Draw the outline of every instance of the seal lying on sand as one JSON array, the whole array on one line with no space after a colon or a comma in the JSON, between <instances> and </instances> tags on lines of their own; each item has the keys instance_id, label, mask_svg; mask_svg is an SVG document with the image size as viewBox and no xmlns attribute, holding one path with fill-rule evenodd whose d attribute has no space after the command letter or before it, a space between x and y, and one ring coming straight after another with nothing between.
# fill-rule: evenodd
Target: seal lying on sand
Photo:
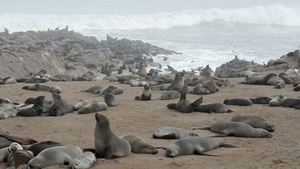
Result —
<instances>
[{"instance_id":1,"label":"seal lying on sand","mask_svg":"<svg viewBox=\"0 0 300 169\"><path fill-rule=\"evenodd\" d=\"M250 99L244 98L232 98L230 99L225 99L223 103L227 105L233 105L246 106L250 106L252 105L252 101Z\"/></svg>"},{"instance_id":2,"label":"seal lying on sand","mask_svg":"<svg viewBox=\"0 0 300 169\"><path fill-rule=\"evenodd\" d=\"M276 129L275 128L274 124L270 123L269 123L264 119L258 116L252 115L238 115L234 116L231 120L233 122L244 122L250 125L255 128L262 128L270 132L272 132Z\"/></svg>"},{"instance_id":3,"label":"seal lying on sand","mask_svg":"<svg viewBox=\"0 0 300 169\"><path fill-rule=\"evenodd\" d=\"M52 96L54 100L54 101L49 110L49 116L61 116L67 114L65 113L69 113L73 112L74 108L72 104L69 103L62 99L61 95L57 94L52 94Z\"/></svg>"},{"instance_id":4,"label":"seal lying on sand","mask_svg":"<svg viewBox=\"0 0 300 169\"><path fill-rule=\"evenodd\" d=\"M95 155L91 152L84 152L84 153L71 160L69 164L69 168L72 169L87 169L91 168L96 161L96 159Z\"/></svg>"},{"instance_id":5,"label":"seal lying on sand","mask_svg":"<svg viewBox=\"0 0 300 169\"><path fill-rule=\"evenodd\" d=\"M19 143L13 142L7 147L3 148L0 149L0 162L6 162L8 158L9 155L14 152L18 150L22 150L23 149L21 145Z\"/></svg>"},{"instance_id":6,"label":"seal lying on sand","mask_svg":"<svg viewBox=\"0 0 300 169\"><path fill-rule=\"evenodd\" d=\"M34 156L36 156L42 151L45 149L52 147L59 146L63 146L63 144L57 142L51 141L42 141L44 142L39 142L29 145L22 145L23 148L32 152Z\"/></svg>"},{"instance_id":7,"label":"seal lying on sand","mask_svg":"<svg viewBox=\"0 0 300 169\"><path fill-rule=\"evenodd\" d=\"M182 129L173 127L160 127L162 128L157 128L153 133L153 138L160 139L178 139L186 137L194 136L198 136L198 134L194 133L190 133Z\"/></svg>"},{"instance_id":8,"label":"seal lying on sand","mask_svg":"<svg viewBox=\"0 0 300 169\"><path fill-rule=\"evenodd\" d=\"M217 133L220 133L221 135L212 136L215 137L220 137L231 136L242 137L261 138L271 138L272 136L269 132L264 129L258 128L254 128L248 124L243 122L216 122L218 123L214 123L212 126L205 128L193 128L195 129L210 130Z\"/></svg>"},{"instance_id":9,"label":"seal lying on sand","mask_svg":"<svg viewBox=\"0 0 300 169\"><path fill-rule=\"evenodd\" d=\"M92 101L94 102L91 102L86 105L78 110L78 113L81 114L86 114L96 112L107 110L108 107L106 103L102 102Z\"/></svg>"},{"instance_id":10,"label":"seal lying on sand","mask_svg":"<svg viewBox=\"0 0 300 169\"><path fill-rule=\"evenodd\" d=\"M153 154L157 154L158 152L155 147L151 145L146 142L140 137L134 134L130 134L120 137L124 139L130 144L131 148L131 152L136 153Z\"/></svg>"},{"instance_id":11,"label":"seal lying on sand","mask_svg":"<svg viewBox=\"0 0 300 169\"><path fill-rule=\"evenodd\" d=\"M264 85L268 85L267 83L270 78L276 76L278 76L274 73L269 73L268 75L262 76L258 75L254 75L250 76L248 74L245 78L245 84L249 84Z\"/></svg>"},{"instance_id":12,"label":"seal lying on sand","mask_svg":"<svg viewBox=\"0 0 300 169\"><path fill-rule=\"evenodd\" d=\"M34 157L31 151L21 149L17 149L19 150L13 151L10 153L9 153L7 161L7 166L10 167L18 168L21 165L26 164Z\"/></svg>"},{"instance_id":13,"label":"seal lying on sand","mask_svg":"<svg viewBox=\"0 0 300 169\"><path fill-rule=\"evenodd\" d=\"M39 116L41 115L43 111L43 107L44 101L45 96L40 96L36 98L34 104L31 108L25 109L20 110L17 114L17 116Z\"/></svg>"},{"instance_id":14,"label":"seal lying on sand","mask_svg":"<svg viewBox=\"0 0 300 169\"><path fill-rule=\"evenodd\" d=\"M82 149L76 146L56 146L58 147L54 147L48 148L39 153L39 154L28 162L28 168L33 168L35 169L40 168L44 168L50 166L56 165L60 165L69 164L70 161L83 153Z\"/></svg>"},{"instance_id":15,"label":"seal lying on sand","mask_svg":"<svg viewBox=\"0 0 300 169\"><path fill-rule=\"evenodd\" d=\"M218 147L237 148L236 146L231 145L218 142L218 141L211 138L189 137L185 138L183 138L174 142L166 148L166 155L167 157L171 157L173 158L177 156L187 155L196 154L208 156L220 156L218 155L211 155L204 152L211 150L212 150Z\"/></svg>"},{"instance_id":16,"label":"seal lying on sand","mask_svg":"<svg viewBox=\"0 0 300 169\"><path fill-rule=\"evenodd\" d=\"M163 100L167 100L176 99L180 97L180 93L178 91L172 90L168 90L170 91L165 92L162 94L160 99Z\"/></svg>"},{"instance_id":17,"label":"seal lying on sand","mask_svg":"<svg viewBox=\"0 0 300 169\"><path fill-rule=\"evenodd\" d=\"M202 105L198 105L195 110L196 111L200 112L215 113L230 113L234 111L230 110L228 106L222 103L211 103L213 104Z\"/></svg>"},{"instance_id":18,"label":"seal lying on sand","mask_svg":"<svg viewBox=\"0 0 300 169\"><path fill-rule=\"evenodd\" d=\"M107 117L101 114L96 113L95 116L97 122L95 127L94 134L94 144L96 152L97 155L101 158L108 158L108 159L127 156L129 155L131 151L131 147L129 143L125 140L116 136L112 130L111 131L110 123Z\"/></svg>"}]
</instances>

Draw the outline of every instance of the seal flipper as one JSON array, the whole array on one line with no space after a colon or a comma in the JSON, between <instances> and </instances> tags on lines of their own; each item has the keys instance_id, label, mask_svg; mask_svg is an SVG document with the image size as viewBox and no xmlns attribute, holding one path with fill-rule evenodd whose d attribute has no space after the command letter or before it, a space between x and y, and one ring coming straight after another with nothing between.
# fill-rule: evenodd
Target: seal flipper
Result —
<instances>
[{"instance_id":1,"label":"seal flipper","mask_svg":"<svg viewBox=\"0 0 300 169\"><path fill-rule=\"evenodd\" d=\"M208 154L202 151L201 150L200 148L196 148L194 153L197 154L205 156L211 156L218 157L222 155L214 155Z\"/></svg>"},{"instance_id":2,"label":"seal flipper","mask_svg":"<svg viewBox=\"0 0 300 169\"><path fill-rule=\"evenodd\" d=\"M23 142L19 139L16 137L10 135L2 134L1 133L0 137L2 137L7 139L11 141L18 142L16 143L22 144Z\"/></svg>"},{"instance_id":3,"label":"seal flipper","mask_svg":"<svg viewBox=\"0 0 300 169\"><path fill-rule=\"evenodd\" d=\"M233 148L238 148L240 147L228 144L222 143L221 142L220 147Z\"/></svg>"},{"instance_id":4,"label":"seal flipper","mask_svg":"<svg viewBox=\"0 0 300 169\"><path fill-rule=\"evenodd\" d=\"M203 97L202 96L191 104L194 106L197 106L201 104L203 101Z\"/></svg>"}]
</instances>

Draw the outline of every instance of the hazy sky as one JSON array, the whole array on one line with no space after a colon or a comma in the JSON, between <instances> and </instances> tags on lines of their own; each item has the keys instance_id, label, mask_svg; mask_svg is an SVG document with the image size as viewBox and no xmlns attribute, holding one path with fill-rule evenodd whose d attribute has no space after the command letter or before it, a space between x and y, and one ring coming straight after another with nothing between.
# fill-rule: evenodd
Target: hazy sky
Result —
<instances>
[{"instance_id":1,"label":"hazy sky","mask_svg":"<svg viewBox=\"0 0 300 169\"><path fill-rule=\"evenodd\" d=\"M251 7L260 5L265 6L276 4L282 4L288 7L300 7L300 0L0 0L1 2L0 10L0 14L4 13L13 14L15 13L20 14L48 14L61 15L88 14L149 14L159 12L164 12L185 9L197 9L220 8L225 8L230 9Z\"/></svg>"}]
</instances>

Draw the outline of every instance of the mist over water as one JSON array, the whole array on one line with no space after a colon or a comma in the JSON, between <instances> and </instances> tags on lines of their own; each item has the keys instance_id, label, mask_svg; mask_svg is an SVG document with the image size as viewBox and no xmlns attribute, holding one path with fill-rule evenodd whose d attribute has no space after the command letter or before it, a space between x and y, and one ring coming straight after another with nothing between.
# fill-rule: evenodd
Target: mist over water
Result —
<instances>
[{"instance_id":1,"label":"mist over water","mask_svg":"<svg viewBox=\"0 0 300 169\"><path fill-rule=\"evenodd\" d=\"M249 1L243 0L238 1L228 0L218 0L204 1L188 0L184 1L180 0L159 0L147 1L129 0L125 1L121 0L98 0L74 1L66 0L58 2L54 1L49 2L44 0L30 0L25 2L14 0L4 2L0 9L0 30L6 28L11 32L33 30L37 31L41 30L54 29L57 27L64 28L68 25L70 30L76 31L88 36L94 36L100 40L105 40L107 34L113 37L124 38L135 40L139 40L182 53L182 55L167 56L171 59L165 62L163 60L163 56L158 56L154 57L154 61L161 63L164 67L168 64L179 70L188 70L209 64L213 69L230 60L236 55L241 59L249 60L253 60L258 63L266 62L271 59L277 59L282 55L300 48L300 2L293 0L289 0L282 2L271 0L258 1L258 0Z\"/></svg>"}]
</instances>

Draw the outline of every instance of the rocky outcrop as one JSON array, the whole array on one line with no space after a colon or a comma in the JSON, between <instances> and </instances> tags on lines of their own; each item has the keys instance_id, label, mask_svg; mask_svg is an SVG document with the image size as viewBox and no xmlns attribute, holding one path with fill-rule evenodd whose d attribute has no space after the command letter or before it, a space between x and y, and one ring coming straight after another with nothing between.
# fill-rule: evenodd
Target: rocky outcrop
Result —
<instances>
[{"instance_id":1,"label":"rocky outcrop","mask_svg":"<svg viewBox=\"0 0 300 169\"><path fill-rule=\"evenodd\" d=\"M107 40L99 41L94 37L87 36L71 31L70 32L67 27L64 29L59 29L35 32L33 31L9 33L7 29L2 33L0 33L0 77L6 77L10 76L17 77L23 77L30 74L39 72L41 70L46 70L48 74L53 75L63 74L75 76L80 76L88 72L92 72L96 75L102 73L101 71L107 64L111 68L117 69L127 60L132 60L131 64L134 64L137 60L141 60L145 56L153 56L159 54L174 54L177 52L170 51L139 41L125 39L117 40L119 39L107 36Z\"/></svg>"}]
</instances>

